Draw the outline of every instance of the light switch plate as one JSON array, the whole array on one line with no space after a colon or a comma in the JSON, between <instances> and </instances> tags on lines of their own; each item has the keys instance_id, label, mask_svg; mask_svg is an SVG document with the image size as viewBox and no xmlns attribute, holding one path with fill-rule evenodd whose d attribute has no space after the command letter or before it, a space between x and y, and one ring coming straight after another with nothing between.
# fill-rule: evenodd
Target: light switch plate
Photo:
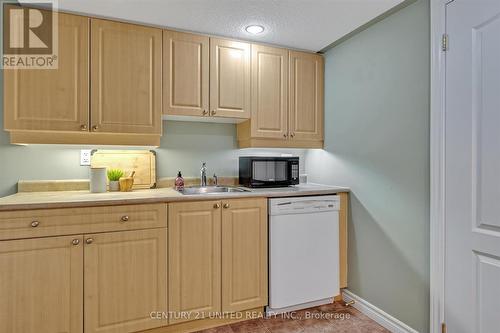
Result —
<instances>
[{"instance_id":1,"label":"light switch plate","mask_svg":"<svg viewBox=\"0 0 500 333\"><path fill-rule=\"evenodd\" d=\"M92 150L88 149L81 150L80 159L80 165L83 166L90 166L91 164L91 154Z\"/></svg>"}]
</instances>

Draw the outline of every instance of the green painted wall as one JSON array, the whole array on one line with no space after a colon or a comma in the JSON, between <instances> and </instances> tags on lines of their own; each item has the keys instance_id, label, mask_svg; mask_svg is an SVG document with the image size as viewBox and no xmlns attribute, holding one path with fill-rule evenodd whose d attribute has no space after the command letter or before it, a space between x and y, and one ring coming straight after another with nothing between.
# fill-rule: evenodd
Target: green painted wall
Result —
<instances>
[{"instance_id":1,"label":"green painted wall","mask_svg":"<svg viewBox=\"0 0 500 333\"><path fill-rule=\"evenodd\" d=\"M314 182L348 186L352 188L349 224L349 290L419 331L427 333L429 321L429 74L430 70L429 59L429 0L419 0L326 52L325 57L325 149L308 151L306 159L307 172L310 180Z\"/></svg>"},{"instance_id":2,"label":"green painted wall","mask_svg":"<svg viewBox=\"0 0 500 333\"><path fill-rule=\"evenodd\" d=\"M155 149L157 153L157 177L164 177L175 176L178 170L182 170L184 176L198 176L202 161L206 161L209 175L216 173L220 176L237 176L239 155L263 154L268 155L285 153L299 156L303 162L305 158L305 150L281 149L237 149L235 124L226 124L163 121L164 132L159 149ZM79 179L88 178L89 168L85 166L80 166L80 149L89 149L100 148L92 146L86 147L81 146L39 145L18 146L9 144L8 132L0 130L0 197L15 193L17 189L17 180L22 179ZM0 120L0 128L3 128L2 120ZM302 173L304 170L304 163L302 163ZM123 147L115 147L119 149L127 149ZM111 147L100 147L106 149Z\"/></svg>"}]
</instances>

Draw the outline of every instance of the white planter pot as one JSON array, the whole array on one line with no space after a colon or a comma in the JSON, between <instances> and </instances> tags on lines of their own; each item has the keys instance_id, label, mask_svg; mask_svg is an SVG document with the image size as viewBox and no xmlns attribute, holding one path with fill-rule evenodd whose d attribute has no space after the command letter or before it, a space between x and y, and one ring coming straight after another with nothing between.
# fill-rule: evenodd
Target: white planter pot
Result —
<instances>
[{"instance_id":1,"label":"white planter pot","mask_svg":"<svg viewBox=\"0 0 500 333\"><path fill-rule=\"evenodd\" d=\"M119 181L110 181L109 184L109 191L119 191L120 187L119 185Z\"/></svg>"}]
</instances>

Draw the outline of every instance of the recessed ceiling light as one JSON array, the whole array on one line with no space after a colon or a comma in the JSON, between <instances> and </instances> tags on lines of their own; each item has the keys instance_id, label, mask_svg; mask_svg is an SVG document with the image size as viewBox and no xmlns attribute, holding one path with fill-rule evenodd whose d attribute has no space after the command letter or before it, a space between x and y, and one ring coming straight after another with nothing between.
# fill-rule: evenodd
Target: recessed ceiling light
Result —
<instances>
[{"instance_id":1,"label":"recessed ceiling light","mask_svg":"<svg viewBox=\"0 0 500 333\"><path fill-rule=\"evenodd\" d=\"M259 25L250 25L245 28L245 29L248 33L255 34L259 34L263 32L264 31L264 27Z\"/></svg>"}]
</instances>

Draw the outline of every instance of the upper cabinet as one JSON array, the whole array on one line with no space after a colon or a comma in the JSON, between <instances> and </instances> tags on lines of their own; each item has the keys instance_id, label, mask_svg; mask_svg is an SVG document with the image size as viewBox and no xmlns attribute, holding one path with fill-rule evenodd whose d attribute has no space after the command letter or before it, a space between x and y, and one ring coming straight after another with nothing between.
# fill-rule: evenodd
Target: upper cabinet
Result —
<instances>
[{"instance_id":1,"label":"upper cabinet","mask_svg":"<svg viewBox=\"0 0 500 333\"><path fill-rule=\"evenodd\" d=\"M250 85L250 44L234 41L165 30L163 34L163 113L168 116L191 116L220 117L238 119L248 119L250 115L250 100L251 96Z\"/></svg>"},{"instance_id":2,"label":"upper cabinet","mask_svg":"<svg viewBox=\"0 0 500 333\"><path fill-rule=\"evenodd\" d=\"M162 30L137 25L114 22L106 20L92 19L91 24L91 86L91 131L96 132L108 132L154 134L161 134L161 76Z\"/></svg>"},{"instance_id":3,"label":"upper cabinet","mask_svg":"<svg viewBox=\"0 0 500 333\"><path fill-rule=\"evenodd\" d=\"M164 30L163 36L163 113L167 115L194 116L201 116L208 115L209 107L209 37L179 32Z\"/></svg>"},{"instance_id":4,"label":"upper cabinet","mask_svg":"<svg viewBox=\"0 0 500 333\"><path fill-rule=\"evenodd\" d=\"M256 137L282 139L287 138L288 132L288 50L257 45L252 45L252 88L251 119L251 136Z\"/></svg>"},{"instance_id":5,"label":"upper cabinet","mask_svg":"<svg viewBox=\"0 0 500 333\"><path fill-rule=\"evenodd\" d=\"M93 19L76 15L58 13L58 69L4 69L4 110L5 130L10 131L11 143L86 144L137 145L158 146L161 134L161 103L162 31L158 29L104 20Z\"/></svg>"},{"instance_id":6,"label":"upper cabinet","mask_svg":"<svg viewBox=\"0 0 500 333\"><path fill-rule=\"evenodd\" d=\"M11 143L77 144L159 146L162 133L162 115L167 119L186 120L194 116L196 120L208 120L237 123L238 142L239 148L256 147L323 148L324 76L323 59L321 55L181 32L177 32L139 25L59 13L58 69L4 69L4 128L10 132Z\"/></svg>"},{"instance_id":7,"label":"upper cabinet","mask_svg":"<svg viewBox=\"0 0 500 333\"><path fill-rule=\"evenodd\" d=\"M251 117L248 121L238 124L238 140L240 148L255 147L278 147L323 148L323 59L321 55L256 45L252 45L252 74Z\"/></svg>"},{"instance_id":8,"label":"upper cabinet","mask_svg":"<svg viewBox=\"0 0 500 333\"><path fill-rule=\"evenodd\" d=\"M250 114L250 44L222 39L210 38L210 114L214 116L238 118L249 118Z\"/></svg>"},{"instance_id":9,"label":"upper cabinet","mask_svg":"<svg viewBox=\"0 0 500 333\"><path fill-rule=\"evenodd\" d=\"M6 130L81 131L87 131L89 124L88 108L89 102L89 19L85 17L60 13L58 17L59 54L58 69L4 69L4 117Z\"/></svg>"},{"instance_id":10,"label":"upper cabinet","mask_svg":"<svg viewBox=\"0 0 500 333\"><path fill-rule=\"evenodd\" d=\"M319 141L323 140L323 116L324 90L323 86L324 82L323 57L319 55L301 52L290 51L290 58L289 109L289 134L291 139L300 140L312 140Z\"/></svg>"}]
</instances>

